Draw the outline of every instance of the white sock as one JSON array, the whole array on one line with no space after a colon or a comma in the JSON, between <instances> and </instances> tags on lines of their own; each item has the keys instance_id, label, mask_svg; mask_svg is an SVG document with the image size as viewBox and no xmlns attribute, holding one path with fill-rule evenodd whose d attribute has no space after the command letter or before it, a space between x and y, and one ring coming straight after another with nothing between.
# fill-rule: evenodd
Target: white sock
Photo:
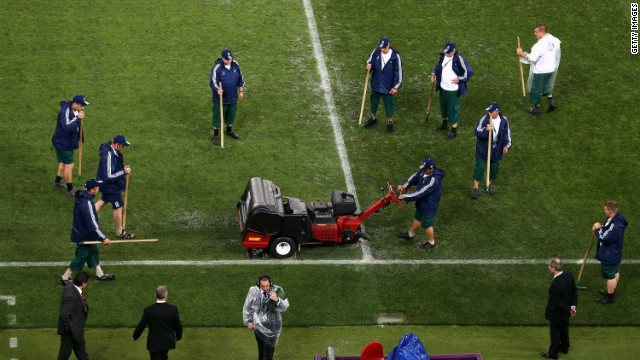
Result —
<instances>
[{"instance_id":1,"label":"white sock","mask_svg":"<svg viewBox=\"0 0 640 360\"><path fill-rule=\"evenodd\" d=\"M105 275L104 274L103 270L102 270L100 265L97 265L96 268L96 275L97 277L101 277Z\"/></svg>"},{"instance_id":2,"label":"white sock","mask_svg":"<svg viewBox=\"0 0 640 360\"><path fill-rule=\"evenodd\" d=\"M410 231L409 230L408 235L411 237L415 237L415 233L413 233Z\"/></svg>"},{"instance_id":3,"label":"white sock","mask_svg":"<svg viewBox=\"0 0 640 360\"><path fill-rule=\"evenodd\" d=\"M435 245L435 240L431 241L428 241L429 243L433 245L434 243Z\"/></svg>"},{"instance_id":4,"label":"white sock","mask_svg":"<svg viewBox=\"0 0 640 360\"><path fill-rule=\"evenodd\" d=\"M72 271L71 272L68 268L65 273L62 276L62 278L66 280L71 279Z\"/></svg>"}]
</instances>

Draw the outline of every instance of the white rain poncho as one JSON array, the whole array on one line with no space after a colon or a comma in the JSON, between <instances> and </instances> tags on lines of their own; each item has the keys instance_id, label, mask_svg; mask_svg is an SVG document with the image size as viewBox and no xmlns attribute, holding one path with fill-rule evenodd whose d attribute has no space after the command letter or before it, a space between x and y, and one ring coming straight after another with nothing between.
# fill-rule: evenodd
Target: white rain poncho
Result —
<instances>
[{"instance_id":1,"label":"white rain poncho","mask_svg":"<svg viewBox=\"0 0 640 360\"><path fill-rule=\"evenodd\" d=\"M263 298L262 291L258 286L252 286L249 290L243 308L243 325L254 324L257 335L266 343L275 347L282 329L282 318L280 313L286 311L289 306L289 302L281 287L276 285L272 285L269 290L278 294L279 300L277 304L270 300L266 302Z\"/></svg>"},{"instance_id":2,"label":"white rain poncho","mask_svg":"<svg viewBox=\"0 0 640 360\"><path fill-rule=\"evenodd\" d=\"M561 40L548 33L543 38L539 39L536 44L532 47L531 54L524 53L529 55L530 61L521 56L520 61L525 64L531 64L527 84L527 88L530 92L534 74L549 73L553 73L549 81L550 88L553 89L561 57Z\"/></svg>"}]
</instances>

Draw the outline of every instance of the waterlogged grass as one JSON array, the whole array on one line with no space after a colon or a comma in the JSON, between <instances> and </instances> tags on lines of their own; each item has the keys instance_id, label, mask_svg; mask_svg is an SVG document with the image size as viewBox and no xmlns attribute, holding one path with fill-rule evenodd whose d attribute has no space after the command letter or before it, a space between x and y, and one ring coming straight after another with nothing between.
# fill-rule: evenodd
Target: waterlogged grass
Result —
<instances>
[{"instance_id":1,"label":"waterlogged grass","mask_svg":"<svg viewBox=\"0 0 640 360\"><path fill-rule=\"evenodd\" d=\"M625 259L638 257L637 169L640 163L634 102L638 97L639 62L628 51L628 7L621 3L540 4L527 2L448 2L398 1L387 4L318 0L312 2L359 202L363 209L377 201L386 182L400 183L414 172L424 157L433 157L447 175L435 228L438 247L428 252L416 249L424 234L411 243L396 238L396 233L408 229L415 210L391 205L364 222L374 259L510 259L583 258L594 221L603 221L602 203L614 198L630 223L625 244ZM126 229L142 238L159 238L159 243L102 246L101 260L243 260L235 206L248 180L256 175L276 182L285 194L308 201L329 200L331 190L346 188L301 1L286 1L163 2L141 3L118 1L95 4L4 1L0 15L5 30L0 32L0 158L0 213L1 261L69 261L75 248L69 245L73 200L51 187L57 166L50 140L60 101L82 92L91 104L86 109L82 175L85 180L96 174L98 145L122 132L133 145L123 150L126 162L132 166ZM430 353L481 352L489 359L533 358L549 344L543 314L550 277L544 265L268 265L257 260L250 265L165 267L107 266L119 279L106 284L92 282L87 290L92 309L87 337L92 358L139 358L147 355L143 344L129 342L130 333L158 284L167 285L188 329L172 358L206 358L219 353L230 359L245 359L254 354L253 338L241 326L241 307L248 288L259 274L268 273L291 295L278 357L305 360L333 345L339 354L358 355L366 341L381 340L387 353L405 332L418 332ZM572 358L633 358L638 349L638 265L622 265L618 302L613 306L597 306L593 301L604 284L597 265L588 264L581 282L590 289L580 293L579 316L572 320ZM55 354L58 342L55 332L62 267L0 268L0 294L16 295L16 307L0 305L0 320L15 313L16 325L0 324L3 335L18 334L19 349L0 348L0 354L13 358L43 358ZM528 50L534 42L532 27L540 20L563 42L563 57L554 93L559 109L536 119L524 112L515 47L517 35ZM382 125L357 132L366 58L382 36L388 36L404 61L404 86L396 97L395 134L387 135ZM433 100L429 125L424 122L429 86L427 79L445 42L453 40L476 72L462 101L459 137L451 141L430 130L441 122L437 94ZM490 101L498 101L511 124L514 146L501 163L496 196L470 200L475 143L472 130ZM225 139L225 154L211 144L211 94L207 83L212 65L223 48L229 48L242 67L247 83L234 128L241 140ZM360 247L305 247L295 259L362 259ZM407 319L402 327L375 327L379 314L401 314ZM114 238L114 225L108 207L99 214L102 228ZM519 14L544 14L544 18L528 21ZM566 266L576 277L580 267L572 263ZM489 327L436 327L450 325L493 325ZM307 328L339 325L367 326L340 328Z\"/></svg>"}]
</instances>

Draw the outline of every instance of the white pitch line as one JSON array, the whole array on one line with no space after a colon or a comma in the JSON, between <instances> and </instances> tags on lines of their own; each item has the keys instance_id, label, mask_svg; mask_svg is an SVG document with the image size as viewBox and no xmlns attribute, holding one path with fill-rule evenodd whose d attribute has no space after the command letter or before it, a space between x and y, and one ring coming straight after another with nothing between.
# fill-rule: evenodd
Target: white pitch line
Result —
<instances>
[{"instance_id":1,"label":"white pitch line","mask_svg":"<svg viewBox=\"0 0 640 360\"><path fill-rule=\"evenodd\" d=\"M425 259L407 260L293 260L277 260L271 259L263 260L257 259L255 260L143 260L121 261L109 261L101 262L101 265L110 266L226 266L231 265L235 266L242 265L252 266L259 265L532 265L547 264L549 259L454 259L432 260ZM5 267L63 267L68 265L68 262L0 262L0 268ZM582 265L583 259L565 259L562 263ZM629 260L623 260L622 264L636 265L640 264L640 259L633 259ZM599 261L590 259L592 260L587 260L587 264L599 264Z\"/></svg>"},{"instance_id":2,"label":"white pitch line","mask_svg":"<svg viewBox=\"0 0 640 360\"><path fill-rule=\"evenodd\" d=\"M360 208L356 191L352 176L346 149L336 109L331 87L331 84L326 66L325 59L320 42L316 23L312 7L310 0L303 0L306 15L308 22L309 31L314 49L314 55L316 59L319 73L321 78L321 88L323 89L334 133L334 136L347 186L347 191L354 195L358 211ZM373 259L370 248L367 241L363 240L361 246L364 260L369 261ZM364 226L361 227L364 232Z\"/></svg>"},{"instance_id":3,"label":"white pitch line","mask_svg":"<svg viewBox=\"0 0 640 360\"><path fill-rule=\"evenodd\" d=\"M8 306L12 306L16 304L16 296L12 295L0 295L0 301L7 301Z\"/></svg>"}]
</instances>

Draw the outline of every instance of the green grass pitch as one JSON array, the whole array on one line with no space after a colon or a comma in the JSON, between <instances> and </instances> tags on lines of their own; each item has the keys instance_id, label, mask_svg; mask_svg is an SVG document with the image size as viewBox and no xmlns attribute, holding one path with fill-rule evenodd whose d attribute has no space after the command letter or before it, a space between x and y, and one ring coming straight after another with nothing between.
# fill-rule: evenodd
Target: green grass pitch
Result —
<instances>
[{"instance_id":1,"label":"green grass pitch","mask_svg":"<svg viewBox=\"0 0 640 360\"><path fill-rule=\"evenodd\" d=\"M407 231L414 209L391 205L365 222L373 260L541 260L524 264L373 264L319 265L302 263L307 260L362 260L362 247L306 247L294 258L299 264L256 262L201 266L165 266L105 265L105 270L118 276L114 283L91 283L87 291L92 313L88 323L89 350L93 359L146 358L144 343L130 343L131 334L156 285L165 284L188 329L172 358L254 358L254 340L241 325L241 307L247 290L259 274L268 273L288 292L292 306L284 316L285 328L276 357L306 360L332 346L342 355L356 355L368 341L381 340L387 353L405 332L418 332L429 353L482 352L489 359L533 358L549 344L543 315L549 278L544 260L554 256L574 260L584 257L593 222L604 220L602 204L615 199L629 221L623 258L638 261L638 169L640 165L637 113L639 63L637 55L630 54L629 3L592 1L549 3L518 1L431 2L408 0L390 2L311 0L358 201L362 209L377 201L386 182L400 183L414 172L424 157L433 157L446 174L443 195L435 226L437 249L427 252L416 249L424 234L413 243L395 238L398 231ZM285 194L309 201L328 200L332 189L347 190L302 0L103 2L4 1L0 5L0 169L0 262L69 262L75 249L69 243L73 200L51 187L57 166L51 142L59 102L82 92L87 98L82 179L96 176L99 145L122 132L133 145L122 151L132 169L126 227L140 238L160 238L158 244L127 244L101 248L102 262L153 260L245 260L245 253L240 244L235 206L248 180L256 175L276 182ZM16 305L0 302L0 358L47 359L56 353L59 339L55 333L62 266L0 267L0 296L15 296ZM566 358L635 358L638 350L640 267L637 263L622 264L618 302L610 307L596 306L597 290L605 286L596 263L587 264L582 278L578 316L572 320L572 353ZM562 60L554 92L559 109L536 119L524 111L516 52L516 35L526 51L534 44L533 27L543 21L562 42ZM357 131L367 57L382 36L387 36L403 60L404 84L396 97L395 134L387 135L382 125ZM429 124L424 123L429 91L429 75L445 42L453 40L476 72L462 101L459 137L451 141L430 130L442 121L435 94ZM498 101L511 124L514 147L502 161L496 196L470 200L475 144L473 128L490 101ZM211 92L207 84L212 65L225 47L230 49L241 66L247 83L234 128L241 140L225 139L225 157L211 142ZM399 314L407 320L397 326L377 326L377 317L384 313ZM101 228L113 239L116 231L108 207L100 213ZM566 267L577 276L580 266L573 260ZM11 337L19 339L17 349L8 346Z\"/></svg>"}]
</instances>

